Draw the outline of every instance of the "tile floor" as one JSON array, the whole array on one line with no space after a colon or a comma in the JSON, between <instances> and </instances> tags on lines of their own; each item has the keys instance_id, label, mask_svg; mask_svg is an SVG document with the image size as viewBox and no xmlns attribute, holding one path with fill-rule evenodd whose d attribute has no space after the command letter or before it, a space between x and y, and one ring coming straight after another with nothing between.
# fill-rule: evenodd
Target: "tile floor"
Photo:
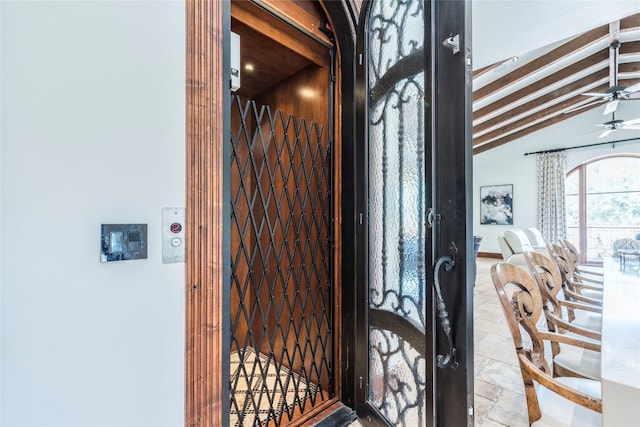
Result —
<instances>
[{"instance_id":1,"label":"tile floor","mask_svg":"<svg viewBox=\"0 0 640 427\"><path fill-rule=\"evenodd\" d=\"M476 285L474 291L474 314L475 400L475 426L494 427L504 426L513 427L528 426L528 416L523 384L512 339L504 318L504 314L489 274L491 265L502 260L497 259L479 258L478 261Z\"/></svg>"},{"instance_id":2,"label":"tile floor","mask_svg":"<svg viewBox=\"0 0 640 427\"><path fill-rule=\"evenodd\" d=\"M476 285L474 289L475 369L475 427L525 427L529 425L523 385L513 344L496 292L490 277L490 269L491 265L502 260L485 258L478 258ZM360 421L356 421L349 427L361 427Z\"/></svg>"}]
</instances>

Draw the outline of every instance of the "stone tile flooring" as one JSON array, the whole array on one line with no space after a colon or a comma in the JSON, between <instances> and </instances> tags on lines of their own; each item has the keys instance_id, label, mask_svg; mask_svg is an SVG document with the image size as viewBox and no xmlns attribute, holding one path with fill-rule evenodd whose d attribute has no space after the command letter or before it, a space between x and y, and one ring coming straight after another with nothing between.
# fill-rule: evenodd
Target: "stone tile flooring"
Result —
<instances>
[{"instance_id":1,"label":"stone tile flooring","mask_svg":"<svg viewBox=\"0 0 640 427\"><path fill-rule=\"evenodd\" d=\"M511 336L504 319L504 314L490 276L490 266L502 260L485 258L478 258L476 285L474 289L474 314L475 398L475 427L525 427L529 425L523 384ZM349 427L362 427L361 423L357 420Z\"/></svg>"},{"instance_id":2,"label":"stone tile flooring","mask_svg":"<svg viewBox=\"0 0 640 427\"><path fill-rule=\"evenodd\" d=\"M475 403L475 426L487 427L505 426L512 427L528 426L528 416L523 384L512 339L504 318L504 314L490 276L490 266L502 260L495 259L479 258L476 285L474 289L474 315Z\"/></svg>"}]
</instances>

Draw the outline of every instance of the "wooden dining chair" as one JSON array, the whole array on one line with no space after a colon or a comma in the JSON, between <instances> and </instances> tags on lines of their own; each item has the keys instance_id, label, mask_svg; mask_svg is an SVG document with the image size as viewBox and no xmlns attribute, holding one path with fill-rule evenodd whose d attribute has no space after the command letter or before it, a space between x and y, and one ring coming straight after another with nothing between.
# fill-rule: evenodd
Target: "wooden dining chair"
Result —
<instances>
[{"instance_id":1,"label":"wooden dining chair","mask_svg":"<svg viewBox=\"0 0 640 427\"><path fill-rule=\"evenodd\" d=\"M595 306L565 299L562 296L562 276L555 262L540 252L525 252L525 260L529 269L541 292L543 300L543 308L549 331L566 332L575 334L585 338L601 341L602 317L602 309Z\"/></svg>"},{"instance_id":2,"label":"wooden dining chair","mask_svg":"<svg viewBox=\"0 0 640 427\"><path fill-rule=\"evenodd\" d=\"M509 329L512 336L524 384L530 426L602 426L602 417L601 386L599 381L573 377L555 377L545 357L545 339L568 343L574 342L575 338L562 334L540 331L536 326L543 308L543 300L538 286L526 271L512 264L498 263L491 266L491 276L503 308ZM523 339L523 331L528 339Z\"/></svg>"},{"instance_id":3,"label":"wooden dining chair","mask_svg":"<svg viewBox=\"0 0 640 427\"><path fill-rule=\"evenodd\" d=\"M556 341L552 336L545 338L549 343L554 376L572 376L600 380L601 361L600 346L601 333L597 331L573 324L563 317L563 309L569 308L575 311L584 304L571 301L567 304L561 304L554 294L560 286L561 276L555 264L548 258L541 254L527 251L524 255L542 300L542 312L544 313L548 332L556 334L566 334L576 340L570 344Z\"/></svg>"},{"instance_id":4,"label":"wooden dining chair","mask_svg":"<svg viewBox=\"0 0 640 427\"><path fill-rule=\"evenodd\" d=\"M563 282L563 291L566 298L572 300L581 302L602 307L603 289L602 283L594 282L580 275L575 273L575 265L570 257L560 244L549 244L548 251L553 258L561 273Z\"/></svg>"},{"instance_id":5,"label":"wooden dining chair","mask_svg":"<svg viewBox=\"0 0 640 427\"><path fill-rule=\"evenodd\" d=\"M571 250L568 249L567 242L570 246L570 242L559 240L556 244L548 245L554 247L554 250L565 257L570 266L572 275L577 282L584 282L592 286L602 286L604 282L603 275L601 274L586 274L579 269L579 255L574 254Z\"/></svg>"},{"instance_id":6,"label":"wooden dining chair","mask_svg":"<svg viewBox=\"0 0 640 427\"><path fill-rule=\"evenodd\" d=\"M577 248L570 241L565 239L561 239L560 243L571 257L574 262L576 273L589 277L590 276L594 276L598 281L602 282L603 278L603 268L593 265L585 265L580 262L580 254Z\"/></svg>"}]
</instances>

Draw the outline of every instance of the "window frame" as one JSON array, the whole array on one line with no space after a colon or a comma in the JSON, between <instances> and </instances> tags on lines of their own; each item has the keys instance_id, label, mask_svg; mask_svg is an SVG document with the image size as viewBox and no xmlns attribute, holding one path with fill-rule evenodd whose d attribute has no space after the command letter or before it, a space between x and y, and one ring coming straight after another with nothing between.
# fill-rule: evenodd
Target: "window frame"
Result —
<instances>
[{"instance_id":1,"label":"window frame","mask_svg":"<svg viewBox=\"0 0 640 427\"><path fill-rule=\"evenodd\" d=\"M603 263L587 260L587 253L588 249L587 240L587 231L588 227L587 220L587 167L594 163L614 158L635 158L640 160L640 154L630 153L617 153L615 154L600 156L590 159L579 164L568 171L565 175L565 183L573 173L578 173L578 242L572 242L578 247L580 254L580 262L584 264L598 265ZM565 193L565 203L568 207L567 196Z\"/></svg>"}]
</instances>

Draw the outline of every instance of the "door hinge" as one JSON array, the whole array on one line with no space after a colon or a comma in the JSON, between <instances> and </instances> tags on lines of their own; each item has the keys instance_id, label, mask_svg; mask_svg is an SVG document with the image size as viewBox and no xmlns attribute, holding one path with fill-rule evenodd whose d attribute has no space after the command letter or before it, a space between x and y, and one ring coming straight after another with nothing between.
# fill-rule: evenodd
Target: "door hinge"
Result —
<instances>
[{"instance_id":1,"label":"door hinge","mask_svg":"<svg viewBox=\"0 0 640 427\"><path fill-rule=\"evenodd\" d=\"M450 35L450 37L446 38L442 43L443 46L452 50L454 55L460 52L460 40L459 34L454 35Z\"/></svg>"},{"instance_id":2,"label":"door hinge","mask_svg":"<svg viewBox=\"0 0 640 427\"><path fill-rule=\"evenodd\" d=\"M441 221L441 214L436 214L433 208L428 208L427 219L427 224L428 228L433 228L433 226Z\"/></svg>"},{"instance_id":3,"label":"door hinge","mask_svg":"<svg viewBox=\"0 0 640 427\"><path fill-rule=\"evenodd\" d=\"M361 52L359 55L359 65L362 66L363 64L363 55Z\"/></svg>"}]
</instances>

